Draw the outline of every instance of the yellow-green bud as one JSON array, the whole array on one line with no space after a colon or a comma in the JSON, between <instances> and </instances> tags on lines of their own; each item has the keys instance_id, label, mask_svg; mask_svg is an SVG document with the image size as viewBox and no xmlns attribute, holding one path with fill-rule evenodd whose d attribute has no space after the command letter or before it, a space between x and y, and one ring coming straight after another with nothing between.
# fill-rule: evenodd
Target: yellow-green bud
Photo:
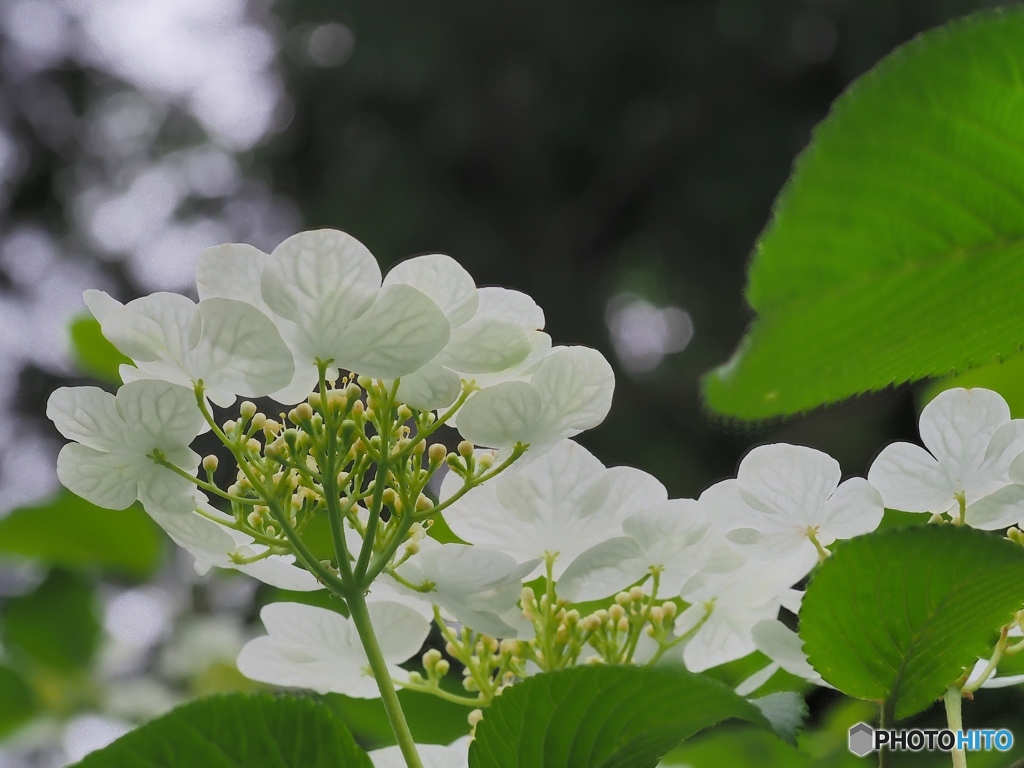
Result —
<instances>
[{"instance_id":1,"label":"yellow-green bud","mask_svg":"<svg viewBox=\"0 0 1024 768\"><path fill-rule=\"evenodd\" d=\"M430 509L434 506L432 501L424 495L420 493L415 506L417 512L424 512Z\"/></svg>"},{"instance_id":2,"label":"yellow-green bud","mask_svg":"<svg viewBox=\"0 0 1024 768\"><path fill-rule=\"evenodd\" d=\"M428 670L438 663L443 658L441 653L436 649L430 649L424 653L422 657L422 662L424 666Z\"/></svg>"},{"instance_id":3,"label":"yellow-green bud","mask_svg":"<svg viewBox=\"0 0 1024 768\"><path fill-rule=\"evenodd\" d=\"M664 613L663 609L659 606L655 606L650 609L649 614L650 619L654 622L660 624L664 619Z\"/></svg>"},{"instance_id":4,"label":"yellow-green bud","mask_svg":"<svg viewBox=\"0 0 1024 768\"><path fill-rule=\"evenodd\" d=\"M228 420L223 423L223 431L230 434L235 430L236 426L236 421L232 420Z\"/></svg>"},{"instance_id":5,"label":"yellow-green bud","mask_svg":"<svg viewBox=\"0 0 1024 768\"><path fill-rule=\"evenodd\" d=\"M217 471L219 461L216 455L211 454L204 457L202 461L203 470L210 473Z\"/></svg>"},{"instance_id":6,"label":"yellow-green bud","mask_svg":"<svg viewBox=\"0 0 1024 768\"><path fill-rule=\"evenodd\" d=\"M671 619L676 615L678 609L676 603L669 601L667 601L661 605L662 609L666 618Z\"/></svg>"},{"instance_id":7,"label":"yellow-green bud","mask_svg":"<svg viewBox=\"0 0 1024 768\"><path fill-rule=\"evenodd\" d=\"M621 604L615 603L608 610L608 615L611 620L617 622L625 616L625 610Z\"/></svg>"},{"instance_id":8,"label":"yellow-green bud","mask_svg":"<svg viewBox=\"0 0 1024 768\"><path fill-rule=\"evenodd\" d=\"M623 617L618 620L617 627L619 632L624 632L628 631L629 627L629 620L625 617Z\"/></svg>"},{"instance_id":9,"label":"yellow-green bud","mask_svg":"<svg viewBox=\"0 0 1024 768\"><path fill-rule=\"evenodd\" d=\"M460 455L465 458L469 458L473 456L474 450L473 444L469 441L463 440L457 445L457 450Z\"/></svg>"},{"instance_id":10,"label":"yellow-green bud","mask_svg":"<svg viewBox=\"0 0 1024 768\"><path fill-rule=\"evenodd\" d=\"M616 604L622 606L627 605L630 601L630 597L629 593L625 592L621 592L616 595L614 599Z\"/></svg>"},{"instance_id":11,"label":"yellow-green bud","mask_svg":"<svg viewBox=\"0 0 1024 768\"><path fill-rule=\"evenodd\" d=\"M532 603L535 599L535 594L532 588L528 587L524 587L521 592L520 597L521 601L524 605Z\"/></svg>"},{"instance_id":12,"label":"yellow-green bud","mask_svg":"<svg viewBox=\"0 0 1024 768\"><path fill-rule=\"evenodd\" d=\"M480 723L484 717L484 712L480 709L476 709L471 711L467 717L467 720L471 727L474 727Z\"/></svg>"},{"instance_id":13,"label":"yellow-green bud","mask_svg":"<svg viewBox=\"0 0 1024 768\"><path fill-rule=\"evenodd\" d=\"M485 469L489 469L494 463L494 455L491 453L485 453L480 456L478 460L478 464L481 468Z\"/></svg>"},{"instance_id":14,"label":"yellow-green bud","mask_svg":"<svg viewBox=\"0 0 1024 768\"><path fill-rule=\"evenodd\" d=\"M412 411L407 405L403 404L398 407L397 411L397 415L400 420L403 421L407 420L412 417Z\"/></svg>"},{"instance_id":15,"label":"yellow-green bud","mask_svg":"<svg viewBox=\"0 0 1024 768\"><path fill-rule=\"evenodd\" d=\"M254 438L250 438L246 444L247 449L251 452L255 454L259 454L262 449L262 444L258 440Z\"/></svg>"},{"instance_id":16,"label":"yellow-green bud","mask_svg":"<svg viewBox=\"0 0 1024 768\"><path fill-rule=\"evenodd\" d=\"M320 409L322 405L322 399L320 394L316 392L312 392L307 398L307 402L309 406L313 409Z\"/></svg>"},{"instance_id":17,"label":"yellow-green bud","mask_svg":"<svg viewBox=\"0 0 1024 768\"><path fill-rule=\"evenodd\" d=\"M250 401L243 401L240 405L239 412L243 419L247 421L253 418L257 411L256 405Z\"/></svg>"},{"instance_id":18,"label":"yellow-green bud","mask_svg":"<svg viewBox=\"0 0 1024 768\"><path fill-rule=\"evenodd\" d=\"M262 526L263 522L263 517L258 511L254 511L249 513L247 517L247 521L251 527L258 529Z\"/></svg>"},{"instance_id":19,"label":"yellow-green bud","mask_svg":"<svg viewBox=\"0 0 1024 768\"><path fill-rule=\"evenodd\" d=\"M436 663L434 667L434 670L437 676L442 677L446 675L450 669L450 663L446 660L442 659Z\"/></svg>"},{"instance_id":20,"label":"yellow-green bud","mask_svg":"<svg viewBox=\"0 0 1024 768\"><path fill-rule=\"evenodd\" d=\"M370 377L363 375L359 375L356 380L359 386L363 389L369 389L373 383Z\"/></svg>"},{"instance_id":21,"label":"yellow-green bud","mask_svg":"<svg viewBox=\"0 0 1024 768\"><path fill-rule=\"evenodd\" d=\"M635 601L640 601L644 599L645 595L643 588L639 586L633 586L629 591L629 596L630 600Z\"/></svg>"},{"instance_id":22,"label":"yellow-green bud","mask_svg":"<svg viewBox=\"0 0 1024 768\"><path fill-rule=\"evenodd\" d=\"M438 464L445 460L447 453L447 448L442 444L436 443L431 445L428 450L428 458L431 463Z\"/></svg>"},{"instance_id":23,"label":"yellow-green bud","mask_svg":"<svg viewBox=\"0 0 1024 768\"><path fill-rule=\"evenodd\" d=\"M260 413L256 413L253 417L251 423L253 427L258 430L264 430L267 424L268 420L265 414Z\"/></svg>"}]
</instances>

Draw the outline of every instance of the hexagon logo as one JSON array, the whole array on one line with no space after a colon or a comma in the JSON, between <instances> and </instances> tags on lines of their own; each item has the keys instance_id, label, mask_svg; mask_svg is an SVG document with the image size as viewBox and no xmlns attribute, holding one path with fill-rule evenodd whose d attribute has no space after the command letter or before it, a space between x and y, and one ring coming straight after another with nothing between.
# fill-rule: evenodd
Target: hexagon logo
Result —
<instances>
[{"instance_id":1,"label":"hexagon logo","mask_svg":"<svg viewBox=\"0 0 1024 768\"><path fill-rule=\"evenodd\" d=\"M848 747L850 752L862 758L874 750L874 729L865 723L860 722L849 728L848 741Z\"/></svg>"}]
</instances>

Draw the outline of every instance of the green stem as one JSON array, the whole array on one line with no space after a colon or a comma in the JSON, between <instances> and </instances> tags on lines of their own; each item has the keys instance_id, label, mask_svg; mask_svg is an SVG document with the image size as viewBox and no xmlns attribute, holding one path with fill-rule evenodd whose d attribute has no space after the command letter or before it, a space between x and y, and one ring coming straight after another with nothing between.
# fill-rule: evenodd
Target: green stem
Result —
<instances>
[{"instance_id":1,"label":"green stem","mask_svg":"<svg viewBox=\"0 0 1024 768\"><path fill-rule=\"evenodd\" d=\"M943 697L947 715L948 728L956 734L963 730L962 715L962 697L961 690L955 686L950 686ZM953 768L967 768L966 754L963 749L955 748L950 751Z\"/></svg>"},{"instance_id":2,"label":"green stem","mask_svg":"<svg viewBox=\"0 0 1024 768\"><path fill-rule=\"evenodd\" d=\"M894 720L894 703L890 700L886 700L882 705L879 718L879 730L890 729ZM882 745L879 751L878 756L879 768L889 768L891 764L891 754L887 745Z\"/></svg>"},{"instance_id":3,"label":"green stem","mask_svg":"<svg viewBox=\"0 0 1024 768\"><path fill-rule=\"evenodd\" d=\"M348 602L351 618L356 627L370 665L371 670L378 686L389 721L408 768L423 768L416 746L397 695L385 660L373 629L364 596L361 592L355 591L348 595Z\"/></svg>"},{"instance_id":4,"label":"green stem","mask_svg":"<svg viewBox=\"0 0 1024 768\"><path fill-rule=\"evenodd\" d=\"M374 492L371 500L364 539L354 571L355 577L358 583L368 585L373 579L366 579L380 517L389 468L388 461L390 450L390 441L392 426L392 413L393 397L386 396L386 401L378 406L377 411L379 419L377 425L381 448L374 477ZM395 380L393 395L397 390L398 380Z\"/></svg>"}]
</instances>

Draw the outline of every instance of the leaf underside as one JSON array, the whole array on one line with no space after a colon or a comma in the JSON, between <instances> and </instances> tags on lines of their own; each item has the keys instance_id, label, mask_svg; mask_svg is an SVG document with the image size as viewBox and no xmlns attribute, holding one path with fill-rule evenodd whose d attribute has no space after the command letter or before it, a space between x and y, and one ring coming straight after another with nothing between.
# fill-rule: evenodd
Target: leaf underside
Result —
<instances>
[{"instance_id":1,"label":"leaf underside","mask_svg":"<svg viewBox=\"0 0 1024 768\"><path fill-rule=\"evenodd\" d=\"M747 300L758 315L731 360L705 377L704 392L709 407L727 416L752 420L788 415L890 385L958 372L1015 354L1024 346L1024 124L1024 8L1014 7L979 13L923 35L897 50L851 86L816 130L775 205L773 217L756 246L748 275Z\"/></svg>"}]
</instances>

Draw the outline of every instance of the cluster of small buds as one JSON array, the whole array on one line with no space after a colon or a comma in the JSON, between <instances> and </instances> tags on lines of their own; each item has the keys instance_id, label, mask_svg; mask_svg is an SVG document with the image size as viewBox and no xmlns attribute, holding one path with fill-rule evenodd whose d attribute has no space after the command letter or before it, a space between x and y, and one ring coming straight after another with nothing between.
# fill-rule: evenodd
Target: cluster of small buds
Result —
<instances>
[{"instance_id":1,"label":"cluster of small buds","mask_svg":"<svg viewBox=\"0 0 1024 768\"><path fill-rule=\"evenodd\" d=\"M1024 533L1016 526L1011 526L1006 533L1006 537L1011 541L1021 546L1024 546Z\"/></svg>"}]
</instances>

